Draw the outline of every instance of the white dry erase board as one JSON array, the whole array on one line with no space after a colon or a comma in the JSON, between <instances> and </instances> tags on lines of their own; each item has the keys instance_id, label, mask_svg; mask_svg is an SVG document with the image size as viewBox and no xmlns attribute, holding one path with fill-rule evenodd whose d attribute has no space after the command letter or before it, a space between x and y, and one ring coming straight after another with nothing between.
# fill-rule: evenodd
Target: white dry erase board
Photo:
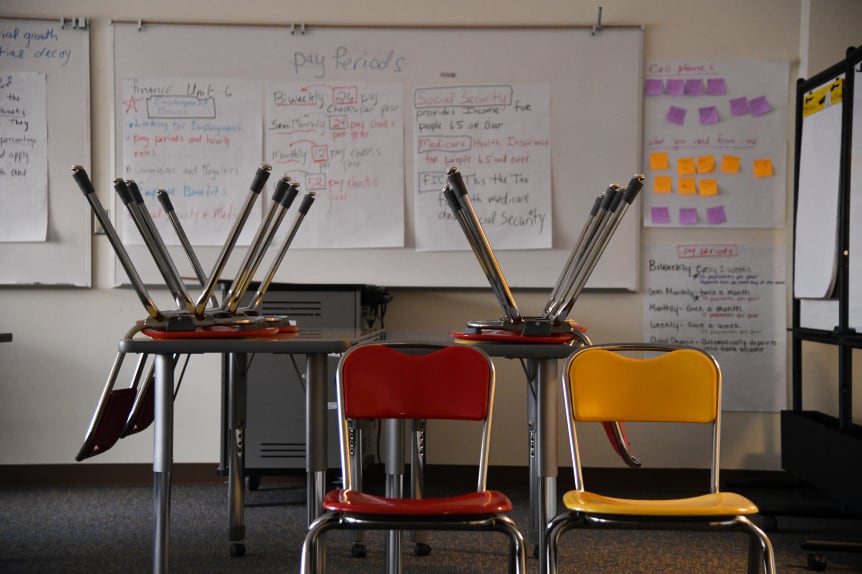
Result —
<instances>
[{"instance_id":1,"label":"white dry erase board","mask_svg":"<svg viewBox=\"0 0 862 574\"><path fill-rule=\"evenodd\" d=\"M19 170L47 173L47 200L41 208L47 209L47 230L42 241L0 241L0 284L15 286L38 285L68 285L86 287L91 286L91 209L72 180L70 168L75 164L90 166L89 32L83 19L53 20L24 20L0 19L0 84L12 79L12 85L3 91L6 95L3 106L0 154L22 158L13 162ZM14 89L16 81L33 73L44 79L37 91L27 88L26 93L44 93L45 107L44 116L37 110L28 108L28 102L14 103L21 92ZM47 155L31 154L26 145L33 140L22 129L33 127L29 125L31 111L34 119L42 116L47 127Z\"/></svg>"},{"instance_id":2,"label":"white dry erase board","mask_svg":"<svg viewBox=\"0 0 862 574\"><path fill-rule=\"evenodd\" d=\"M398 83L402 96L404 148L394 161L402 164L404 179L397 193L403 193L403 246L380 248L289 249L275 279L287 282L343 282L415 287L481 287L489 285L465 239L462 250L437 251L417 250L414 235L413 117L414 95L418 87L444 85L549 85L552 221L551 248L495 250L506 280L514 287L552 288L596 198L610 183L627 183L641 163L643 29L639 27L605 27L596 33L589 27L429 28L425 27L275 26L113 22L117 175L121 177L123 157L123 92L131 79L187 78L192 86L198 78L234 79L238 81L359 82ZM636 290L638 278L639 206L636 202L611 241L588 286ZM145 283L161 284L160 278L144 246L130 245L128 250ZM221 250L218 244L195 248L208 272ZM315 204L303 225L325 225L326 210ZM224 276L231 277L245 250L236 248ZM179 247L170 247L183 274L187 258ZM251 181L256 165L236 166ZM119 264L114 271L117 283L129 282ZM327 64L296 66L298 60ZM271 182L280 175L274 167Z\"/></svg>"},{"instance_id":3,"label":"white dry erase board","mask_svg":"<svg viewBox=\"0 0 862 574\"><path fill-rule=\"evenodd\" d=\"M797 198L795 272L795 296L800 299L800 327L831 330L843 324L840 304L845 297L847 304L846 326L858 332L862 327L862 301L856 294L862 281L862 256L853 246L858 245L862 228L862 178L860 174L860 146L853 144L862 138L862 92L859 88L862 77L862 49L849 50L847 59L825 70L799 87L799 113L802 117L802 138L797 138L799 173L797 193L802 198L803 168L812 166L819 171L821 185L815 189L817 199L831 208L830 227L823 223L824 216L815 216L803 211L803 201ZM843 240L840 231L842 225L840 207L844 205L847 229L847 288L836 280ZM800 292L800 285L807 286L810 295L810 285L826 285L827 280L835 284L835 292L826 297L804 297L807 291ZM821 146L813 153L811 144L805 145L805 132L810 126L818 136ZM828 267L821 262L811 264L815 246L822 259L827 260ZM840 117L827 117L831 108L841 113ZM820 277L804 277L813 273Z\"/></svg>"}]
</instances>

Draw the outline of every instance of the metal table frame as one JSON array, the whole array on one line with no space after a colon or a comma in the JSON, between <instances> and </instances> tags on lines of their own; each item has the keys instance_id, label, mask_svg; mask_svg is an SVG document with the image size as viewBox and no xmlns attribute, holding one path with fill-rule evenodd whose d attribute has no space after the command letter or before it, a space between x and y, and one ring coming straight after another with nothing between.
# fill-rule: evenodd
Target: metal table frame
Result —
<instances>
[{"instance_id":1,"label":"metal table frame","mask_svg":"<svg viewBox=\"0 0 862 574\"><path fill-rule=\"evenodd\" d=\"M230 532L231 541L242 540L244 533L243 505L244 501L243 478L244 467L242 443L245 426L246 368L248 353L306 354L306 459L309 523L321 515L327 467L327 355L341 353L354 344L379 337L383 331L362 332L352 329L321 329L295 335L256 339L210 339L124 340L119 343L119 350L128 353L149 353L155 356L154 402L153 491L154 504L153 573L164 574L169 571L171 473L173 463L174 377L173 354L199 354L210 353L229 354L231 366L228 379L230 426L228 489Z\"/></svg>"},{"instance_id":2,"label":"metal table frame","mask_svg":"<svg viewBox=\"0 0 862 574\"><path fill-rule=\"evenodd\" d=\"M529 445L530 507L530 521L526 535L527 541L538 546L539 572L544 572L544 543L547 524L557 511L558 439L558 408L562 385L559 373L559 360L566 358L577 349L578 340L568 344L552 344L505 342L479 342L472 339L469 344L477 346L493 358L517 359L526 361L527 403L527 426ZM453 339L442 333L396 332L389 330L385 337L387 341L453 343Z\"/></svg>"}]
</instances>

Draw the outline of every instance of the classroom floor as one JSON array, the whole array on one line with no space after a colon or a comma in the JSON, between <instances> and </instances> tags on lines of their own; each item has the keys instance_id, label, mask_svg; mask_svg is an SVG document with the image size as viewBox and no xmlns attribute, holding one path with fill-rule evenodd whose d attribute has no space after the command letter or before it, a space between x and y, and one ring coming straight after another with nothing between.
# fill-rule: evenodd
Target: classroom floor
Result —
<instances>
[{"instance_id":1,"label":"classroom floor","mask_svg":"<svg viewBox=\"0 0 862 574\"><path fill-rule=\"evenodd\" d=\"M151 572L152 516L152 486L111 486L31 487L0 487L0 572L7 574L131 574ZM246 556L231 558L227 538L227 498L224 484L178 484L173 488L170 559L172 573L297 573L300 547L305 531L305 490L300 477L263 480L257 489L248 491L245 511L246 533ZM571 531L563 536L560 573L724 574L745 572L748 539L739 533ZM410 544L404 544L404 573L506 573L507 540L499 534L430 533L428 542L433 546L429 556L415 557ZM759 516L775 547L778 572L805 572L808 555L799 544L809 538L862 539L862 519L837 516ZM380 533L367 534L368 557L362 559L350 558L351 533L335 532L329 536L327 560L329 572L346 574L383 571L383 539ZM800 493L779 488L759 488L748 493L762 507L799 506ZM830 573L862 572L862 554L824 553ZM527 488L506 488L515 503L514 519L521 525L527 524ZM528 572L538 572L537 560L528 558Z\"/></svg>"}]
</instances>

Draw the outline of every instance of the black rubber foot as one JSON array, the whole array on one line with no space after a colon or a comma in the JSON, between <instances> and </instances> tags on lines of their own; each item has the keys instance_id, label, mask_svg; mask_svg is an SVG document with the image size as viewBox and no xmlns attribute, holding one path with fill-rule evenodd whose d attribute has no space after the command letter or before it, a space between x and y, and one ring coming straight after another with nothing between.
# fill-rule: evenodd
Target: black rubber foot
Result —
<instances>
[{"instance_id":1,"label":"black rubber foot","mask_svg":"<svg viewBox=\"0 0 862 574\"><path fill-rule=\"evenodd\" d=\"M351 556L354 558L365 558L367 555L367 549L365 544L360 543L354 543L351 547Z\"/></svg>"},{"instance_id":2,"label":"black rubber foot","mask_svg":"<svg viewBox=\"0 0 862 574\"><path fill-rule=\"evenodd\" d=\"M230 546L230 557L240 557L244 556L246 552L246 548L244 543L232 543Z\"/></svg>"},{"instance_id":3,"label":"black rubber foot","mask_svg":"<svg viewBox=\"0 0 862 574\"><path fill-rule=\"evenodd\" d=\"M414 548L414 552L416 556L428 556L431 552L432 548L428 543L417 542Z\"/></svg>"},{"instance_id":4,"label":"black rubber foot","mask_svg":"<svg viewBox=\"0 0 862 574\"><path fill-rule=\"evenodd\" d=\"M827 559L823 555L815 554L808 554L807 559L807 569L814 571L822 571L827 569Z\"/></svg>"}]
</instances>

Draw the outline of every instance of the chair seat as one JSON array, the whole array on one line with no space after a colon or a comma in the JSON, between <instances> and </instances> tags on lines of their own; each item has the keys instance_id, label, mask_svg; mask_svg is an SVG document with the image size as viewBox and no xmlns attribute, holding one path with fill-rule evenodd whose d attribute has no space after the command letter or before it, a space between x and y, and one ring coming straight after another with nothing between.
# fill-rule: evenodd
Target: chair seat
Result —
<instances>
[{"instance_id":1,"label":"chair seat","mask_svg":"<svg viewBox=\"0 0 862 574\"><path fill-rule=\"evenodd\" d=\"M672 517L724 517L755 514L759 511L755 504L743 496L730 492L711 493L693 497L666 499L634 499L610 497L590 492L572 490L563 494L563 504L568 509L589 514L625 516L641 516L661 518Z\"/></svg>"},{"instance_id":2,"label":"chair seat","mask_svg":"<svg viewBox=\"0 0 862 574\"><path fill-rule=\"evenodd\" d=\"M336 489L329 492L324 499L323 506L325 510L353 514L415 516L431 517L438 516L489 515L512 511L512 503L506 495L493 490L469 493L457 496L433 498L387 498L353 490Z\"/></svg>"}]
</instances>

